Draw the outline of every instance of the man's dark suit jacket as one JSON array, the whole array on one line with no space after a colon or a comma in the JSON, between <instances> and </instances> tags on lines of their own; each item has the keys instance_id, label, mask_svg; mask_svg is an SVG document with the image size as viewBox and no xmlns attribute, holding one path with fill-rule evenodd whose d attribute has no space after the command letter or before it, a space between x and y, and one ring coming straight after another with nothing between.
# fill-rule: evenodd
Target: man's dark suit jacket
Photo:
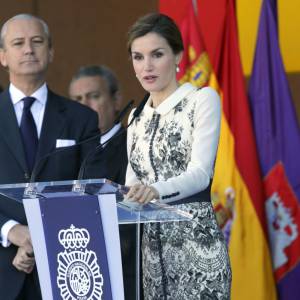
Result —
<instances>
[{"instance_id":1,"label":"man's dark suit jacket","mask_svg":"<svg viewBox=\"0 0 300 300\"><path fill-rule=\"evenodd\" d=\"M68 100L49 91L39 142L39 146L36 161L45 155L55 150L57 139L71 139L77 142L84 140L98 133L98 117L96 113L87 107L80 104L74 101ZM18 125L13 105L8 90L0 94L0 184L19 183L28 182L30 175L26 163L25 156ZM98 145L100 139L95 140L77 147L73 147L63 153L59 153L45 160L41 165L40 171L37 174L36 181L68 180L77 178L81 160L83 159L89 150ZM28 277L23 272L19 272L12 264L13 259L17 251L17 247L12 245L6 248L0 245L0 300L14 300L20 292L25 280L28 281ZM26 220L23 208L17 209L13 208L9 205L3 205L4 201L0 201L0 229L4 223L10 219L14 219L22 224L26 224ZM99 174L89 174L87 169L86 177L97 178ZM34 290L35 286L32 282L32 287Z\"/></svg>"},{"instance_id":2,"label":"man's dark suit jacket","mask_svg":"<svg viewBox=\"0 0 300 300\"><path fill-rule=\"evenodd\" d=\"M125 180L128 158L127 160L126 136L126 132L122 126L116 134L107 143L102 150L99 156L101 160L101 177L109 179L117 183L121 184L125 184Z\"/></svg>"},{"instance_id":3,"label":"man's dark suit jacket","mask_svg":"<svg viewBox=\"0 0 300 300\"><path fill-rule=\"evenodd\" d=\"M103 149L101 155L101 172L103 172L101 176L123 185L125 182L126 173L128 158L127 160L126 135L126 131L122 127L112 138ZM135 299L135 244L135 225L119 225L121 246L123 274L125 298L127 300Z\"/></svg>"}]
</instances>

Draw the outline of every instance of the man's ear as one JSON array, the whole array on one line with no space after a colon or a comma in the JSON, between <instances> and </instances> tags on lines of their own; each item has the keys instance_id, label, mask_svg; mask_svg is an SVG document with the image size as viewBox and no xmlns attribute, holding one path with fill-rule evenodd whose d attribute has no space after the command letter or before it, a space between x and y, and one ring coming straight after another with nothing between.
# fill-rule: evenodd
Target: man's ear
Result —
<instances>
[{"instance_id":1,"label":"man's ear","mask_svg":"<svg viewBox=\"0 0 300 300\"><path fill-rule=\"evenodd\" d=\"M51 47L49 50L49 61L50 63L53 62L54 56L54 49Z\"/></svg>"},{"instance_id":2,"label":"man's ear","mask_svg":"<svg viewBox=\"0 0 300 300\"><path fill-rule=\"evenodd\" d=\"M115 110L119 112L120 110L121 112L122 106L122 97L120 91L117 91L114 95L114 104Z\"/></svg>"},{"instance_id":3,"label":"man's ear","mask_svg":"<svg viewBox=\"0 0 300 300\"><path fill-rule=\"evenodd\" d=\"M0 59L1 65L5 68L7 68L7 63L6 59L5 50L2 48L0 48Z\"/></svg>"}]
</instances>

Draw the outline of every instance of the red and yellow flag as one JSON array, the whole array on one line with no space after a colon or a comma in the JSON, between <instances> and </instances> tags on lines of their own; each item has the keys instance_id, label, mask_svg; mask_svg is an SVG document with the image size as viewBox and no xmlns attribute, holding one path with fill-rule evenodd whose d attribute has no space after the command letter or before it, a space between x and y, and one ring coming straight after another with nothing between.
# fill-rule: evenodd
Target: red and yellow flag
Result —
<instances>
[{"instance_id":1,"label":"red and yellow flag","mask_svg":"<svg viewBox=\"0 0 300 300\"><path fill-rule=\"evenodd\" d=\"M180 81L187 80L195 84L194 77L200 74L207 74L210 85L219 91L222 101L222 109L221 132L212 191L212 197L219 223L222 228L228 243L233 276L232 289L232 300L271 300L276 299L276 293L266 232L262 182L258 162L255 143L241 65L237 37L237 29L234 0L198 0L196 25L191 18L190 8L192 4L192 0L160 0L160 11L172 17L180 27L185 44L185 57L188 57L182 65ZM195 41L195 36L198 32L200 46ZM211 66L208 59L202 59L203 55L210 58ZM202 86L204 81L200 81L197 85ZM206 66L207 72L201 71ZM198 28L191 29L192 25Z\"/></svg>"},{"instance_id":2,"label":"red and yellow flag","mask_svg":"<svg viewBox=\"0 0 300 300\"><path fill-rule=\"evenodd\" d=\"M199 30L196 18L194 12L192 2L188 9L187 13L180 24L180 30L182 34L183 41L185 50L181 61L179 67L179 71L177 74L177 78L180 83L189 82L196 86L201 87L208 84L211 74L212 69L210 64L209 59L204 47Z\"/></svg>"}]
</instances>

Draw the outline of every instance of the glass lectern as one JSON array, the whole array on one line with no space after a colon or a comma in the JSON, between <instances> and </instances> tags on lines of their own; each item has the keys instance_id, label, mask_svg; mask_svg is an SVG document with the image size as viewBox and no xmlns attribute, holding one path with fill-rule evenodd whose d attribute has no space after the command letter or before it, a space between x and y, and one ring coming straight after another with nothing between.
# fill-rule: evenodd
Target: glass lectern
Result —
<instances>
[{"instance_id":1,"label":"glass lectern","mask_svg":"<svg viewBox=\"0 0 300 300\"><path fill-rule=\"evenodd\" d=\"M153 222L190 221L192 216L171 206L157 201L142 205L123 200L123 195L127 192L127 188L105 179L89 179L91 180L43 182L0 185L0 208L7 204L14 205L19 209L24 205L29 228L31 235L39 277L43 299L92 299L108 299L119 300L124 299L122 278L120 248L115 246L119 241L118 224L137 224L136 229L137 246L136 253L136 299L139 299L140 257L140 223Z\"/></svg>"}]
</instances>

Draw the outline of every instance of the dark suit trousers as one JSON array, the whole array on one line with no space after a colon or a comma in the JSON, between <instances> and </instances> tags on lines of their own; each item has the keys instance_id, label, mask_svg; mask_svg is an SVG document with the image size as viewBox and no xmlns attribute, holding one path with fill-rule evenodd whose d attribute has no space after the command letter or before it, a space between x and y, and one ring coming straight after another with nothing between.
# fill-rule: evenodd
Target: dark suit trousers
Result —
<instances>
[{"instance_id":1,"label":"dark suit trousers","mask_svg":"<svg viewBox=\"0 0 300 300\"><path fill-rule=\"evenodd\" d=\"M16 299L17 300L42 300L41 294L38 281L36 269L30 275L26 276L23 287L20 294L19 295Z\"/></svg>"}]
</instances>

